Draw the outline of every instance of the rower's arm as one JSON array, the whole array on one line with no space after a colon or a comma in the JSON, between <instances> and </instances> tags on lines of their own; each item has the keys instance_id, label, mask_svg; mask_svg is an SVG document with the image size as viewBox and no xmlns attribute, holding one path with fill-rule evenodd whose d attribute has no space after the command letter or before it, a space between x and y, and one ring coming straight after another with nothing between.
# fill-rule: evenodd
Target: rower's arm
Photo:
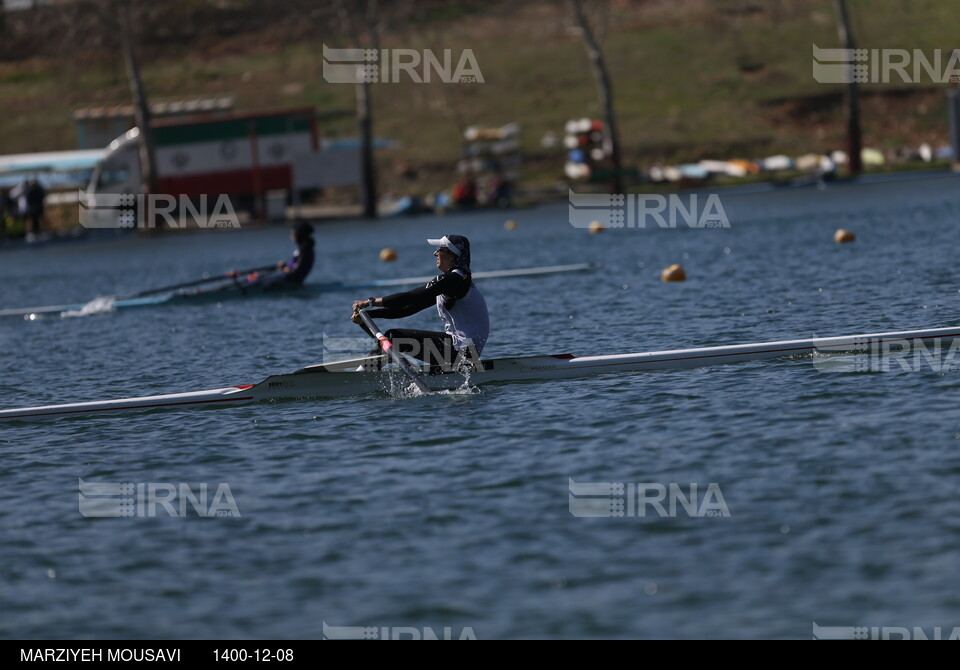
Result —
<instances>
[{"instance_id":1,"label":"rower's arm","mask_svg":"<svg viewBox=\"0 0 960 670\"><path fill-rule=\"evenodd\" d=\"M416 313L436 304L436 297L445 293L457 293L464 279L455 273L449 273L425 286L379 298L380 302L384 308L370 313L371 318L384 318L389 319L402 318Z\"/></svg>"},{"instance_id":2,"label":"rower's arm","mask_svg":"<svg viewBox=\"0 0 960 670\"><path fill-rule=\"evenodd\" d=\"M373 318L395 319L412 315L435 304L435 298L430 296L422 287L412 291L385 296L380 301L384 308L372 311L369 315Z\"/></svg>"}]
</instances>

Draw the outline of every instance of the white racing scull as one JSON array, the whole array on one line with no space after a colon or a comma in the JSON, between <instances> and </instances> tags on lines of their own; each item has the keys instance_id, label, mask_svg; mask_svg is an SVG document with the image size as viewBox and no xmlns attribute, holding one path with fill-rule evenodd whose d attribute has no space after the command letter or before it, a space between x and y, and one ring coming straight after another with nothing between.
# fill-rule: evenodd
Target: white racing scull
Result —
<instances>
[{"instance_id":1,"label":"white racing scull","mask_svg":"<svg viewBox=\"0 0 960 670\"><path fill-rule=\"evenodd\" d=\"M470 373L469 385L499 382L561 379L601 374L693 368L726 363L737 363L816 354L846 353L920 342L925 344L946 343L960 337L960 327L824 338L819 338L617 355L577 356L570 354L493 359L481 361L483 369ZM299 399L358 395L386 390L391 382L390 371L357 371L358 364L372 359L361 359L311 366L292 373L272 376L255 385L242 385L195 392L0 411L0 421L51 419L172 408L237 405L268 400ZM465 381L464 375L456 371L431 375L424 369L423 380L434 390L461 388Z\"/></svg>"},{"instance_id":2,"label":"white racing scull","mask_svg":"<svg viewBox=\"0 0 960 670\"><path fill-rule=\"evenodd\" d=\"M129 309L177 304L203 304L234 299L285 297L298 297L305 298L333 292L358 291L423 284L432 280L435 276L423 276L394 279L374 280L353 284L337 282L319 283L309 283L299 287L282 290L271 290L242 278L226 279L219 277L189 283L181 290L164 291L160 289L124 297L103 297L94 299L86 303L79 303L8 309L0 309L0 318L17 318L31 320L46 316L51 317L97 314ZM474 279L520 278L595 270L598 266L587 263L477 272L472 274ZM198 283L210 283L207 287L193 288Z\"/></svg>"}]
</instances>

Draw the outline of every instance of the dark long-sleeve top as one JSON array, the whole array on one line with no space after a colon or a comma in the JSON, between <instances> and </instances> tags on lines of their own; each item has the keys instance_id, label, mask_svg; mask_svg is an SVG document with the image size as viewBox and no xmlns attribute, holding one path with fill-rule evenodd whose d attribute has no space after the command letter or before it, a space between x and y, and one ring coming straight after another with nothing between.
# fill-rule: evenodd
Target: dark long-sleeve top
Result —
<instances>
[{"instance_id":1,"label":"dark long-sleeve top","mask_svg":"<svg viewBox=\"0 0 960 670\"><path fill-rule=\"evenodd\" d=\"M288 283L298 285L302 285L312 269L315 262L314 242L312 239L307 243L300 245L287 265L290 269L285 278Z\"/></svg>"},{"instance_id":2,"label":"dark long-sleeve top","mask_svg":"<svg viewBox=\"0 0 960 670\"><path fill-rule=\"evenodd\" d=\"M369 313L372 318L396 319L412 315L437 304L437 296L444 295L456 299L464 297L471 287L471 281L456 272L452 271L441 275L432 280L426 286L382 297L383 309L374 310Z\"/></svg>"}]
</instances>

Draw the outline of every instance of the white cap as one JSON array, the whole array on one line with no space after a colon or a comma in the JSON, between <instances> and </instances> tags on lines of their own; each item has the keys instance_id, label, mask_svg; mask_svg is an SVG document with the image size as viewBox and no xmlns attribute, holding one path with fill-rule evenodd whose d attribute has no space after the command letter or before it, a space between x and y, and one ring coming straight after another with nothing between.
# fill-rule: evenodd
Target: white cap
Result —
<instances>
[{"instance_id":1,"label":"white cap","mask_svg":"<svg viewBox=\"0 0 960 670\"><path fill-rule=\"evenodd\" d=\"M427 242L432 245L438 248L445 248L458 257L460 257L462 253L458 246L449 240L447 236L436 239L427 238Z\"/></svg>"}]
</instances>

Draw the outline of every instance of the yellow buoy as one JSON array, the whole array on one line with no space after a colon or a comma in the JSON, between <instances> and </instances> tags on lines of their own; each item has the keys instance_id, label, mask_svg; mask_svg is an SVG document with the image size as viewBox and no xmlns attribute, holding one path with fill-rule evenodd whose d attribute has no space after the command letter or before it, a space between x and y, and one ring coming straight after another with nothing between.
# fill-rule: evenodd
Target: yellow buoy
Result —
<instances>
[{"instance_id":1,"label":"yellow buoy","mask_svg":"<svg viewBox=\"0 0 960 670\"><path fill-rule=\"evenodd\" d=\"M504 224L504 229L510 231L515 230L517 227L517 222L513 220L507 220Z\"/></svg>"},{"instance_id":2,"label":"yellow buoy","mask_svg":"<svg viewBox=\"0 0 960 670\"><path fill-rule=\"evenodd\" d=\"M391 248L385 248L380 251L379 257L382 262L389 262L397 260L397 253L395 249Z\"/></svg>"},{"instance_id":3,"label":"yellow buoy","mask_svg":"<svg viewBox=\"0 0 960 670\"><path fill-rule=\"evenodd\" d=\"M844 229L838 229L835 233L834 238L835 242L839 244L853 242L856 240L856 235L851 231Z\"/></svg>"},{"instance_id":4,"label":"yellow buoy","mask_svg":"<svg viewBox=\"0 0 960 670\"><path fill-rule=\"evenodd\" d=\"M602 232L606 230L602 223L598 221L592 221L589 225L588 229L591 234L597 234Z\"/></svg>"},{"instance_id":5,"label":"yellow buoy","mask_svg":"<svg viewBox=\"0 0 960 670\"><path fill-rule=\"evenodd\" d=\"M674 264L664 269L661 274L661 278L663 282L686 281L686 274L684 268L678 264Z\"/></svg>"}]
</instances>

